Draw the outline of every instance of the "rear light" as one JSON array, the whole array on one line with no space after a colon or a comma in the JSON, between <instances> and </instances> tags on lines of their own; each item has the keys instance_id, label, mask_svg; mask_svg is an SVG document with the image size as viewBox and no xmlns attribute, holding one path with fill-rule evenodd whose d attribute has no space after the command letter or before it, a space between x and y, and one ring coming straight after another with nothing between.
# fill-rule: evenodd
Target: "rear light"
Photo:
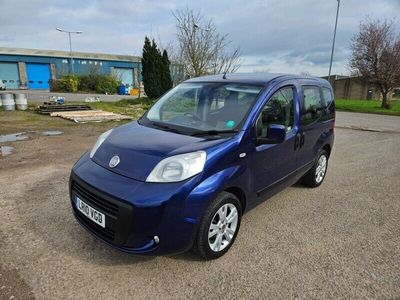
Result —
<instances>
[{"instance_id":1,"label":"rear light","mask_svg":"<svg viewBox=\"0 0 400 300\"><path fill-rule=\"evenodd\" d=\"M336 121L336 110L334 113L334 118L333 129L333 133L335 133Z\"/></svg>"}]
</instances>

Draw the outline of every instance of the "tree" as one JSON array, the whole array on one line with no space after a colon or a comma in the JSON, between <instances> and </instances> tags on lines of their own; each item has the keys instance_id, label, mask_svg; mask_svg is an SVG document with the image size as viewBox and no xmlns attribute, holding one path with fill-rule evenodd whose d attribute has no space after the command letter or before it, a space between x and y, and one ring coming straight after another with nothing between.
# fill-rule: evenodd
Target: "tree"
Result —
<instances>
[{"instance_id":1,"label":"tree","mask_svg":"<svg viewBox=\"0 0 400 300\"><path fill-rule=\"evenodd\" d=\"M142 62L142 74L145 92L149 98L158 98L162 94L161 81L161 72L160 68L161 62L161 55L154 40L151 43L149 39L146 35L143 49Z\"/></svg>"},{"instance_id":2,"label":"tree","mask_svg":"<svg viewBox=\"0 0 400 300\"><path fill-rule=\"evenodd\" d=\"M353 37L351 47L352 53L349 65L354 72L361 75L367 80L378 87L382 95L382 108L391 108L391 99L390 94L396 86L400 86L400 35L395 35L394 30L393 22L387 22L373 21L368 19L361 23L359 33Z\"/></svg>"},{"instance_id":3,"label":"tree","mask_svg":"<svg viewBox=\"0 0 400 300\"><path fill-rule=\"evenodd\" d=\"M193 77L209 74L215 74L227 72L235 72L240 67L241 63L240 55L241 55L239 47L229 51L231 43L227 35L221 35L217 30L212 20L205 20L201 14L190 9L186 8L187 9L175 11L173 14L176 20L178 42L179 60L184 66L186 76Z\"/></svg>"},{"instance_id":4,"label":"tree","mask_svg":"<svg viewBox=\"0 0 400 300\"><path fill-rule=\"evenodd\" d=\"M154 39L150 42L149 38L145 37L142 60L142 75L144 84L144 88L146 93L148 97L153 98L157 98L169 90L172 86L172 81L170 71L170 63L167 52L168 51L164 50L162 55L155 42Z\"/></svg>"},{"instance_id":5,"label":"tree","mask_svg":"<svg viewBox=\"0 0 400 300\"><path fill-rule=\"evenodd\" d=\"M168 56L167 50L164 49L161 60L161 67L160 65L161 71L161 94L165 94L168 90L172 88L172 82L170 70L170 62Z\"/></svg>"}]
</instances>

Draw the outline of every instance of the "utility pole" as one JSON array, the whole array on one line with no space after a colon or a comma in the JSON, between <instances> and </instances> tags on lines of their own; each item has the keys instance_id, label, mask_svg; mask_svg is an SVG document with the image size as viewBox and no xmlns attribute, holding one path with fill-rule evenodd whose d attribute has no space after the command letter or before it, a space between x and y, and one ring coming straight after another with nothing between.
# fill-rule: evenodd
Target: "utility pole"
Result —
<instances>
[{"instance_id":1,"label":"utility pole","mask_svg":"<svg viewBox=\"0 0 400 300\"><path fill-rule=\"evenodd\" d=\"M335 22L334 33L332 47L330 61L329 71L328 76L328 82L330 79L331 75L331 71L333 59L334 50L336 35L337 26L340 3L340 0L337 0L337 7L336 18Z\"/></svg>"}]
</instances>

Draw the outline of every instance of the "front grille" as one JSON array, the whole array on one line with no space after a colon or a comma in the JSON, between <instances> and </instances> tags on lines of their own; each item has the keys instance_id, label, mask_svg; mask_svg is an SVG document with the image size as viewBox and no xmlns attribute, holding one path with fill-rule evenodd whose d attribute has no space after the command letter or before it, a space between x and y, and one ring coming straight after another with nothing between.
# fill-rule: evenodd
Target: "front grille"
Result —
<instances>
[{"instance_id":1,"label":"front grille","mask_svg":"<svg viewBox=\"0 0 400 300\"><path fill-rule=\"evenodd\" d=\"M90 205L91 205L95 208L109 215L114 218L118 218L118 209L119 211L118 205L115 204L110 202L103 198L98 197L98 196L79 185L77 182L73 181L72 184L72 189L75 194Z\"/></svg>"},{"instance_id":2,"label":"front grille","mask_svg":"<svg viewBox=\"0 0 400 300\"><path fill-rule=\"evenodd\" d=\"M119 246L125 245L133 229L133 206L121 200L103 192L88 184L77 176L72 171L70 181L71 203L77 219L90 231L96 234L96 235L113 244ZM104 228L83 215L75 206L75 199L76 195L86 203L105 215L105 228Z\"/></svg>"}]
</instances>

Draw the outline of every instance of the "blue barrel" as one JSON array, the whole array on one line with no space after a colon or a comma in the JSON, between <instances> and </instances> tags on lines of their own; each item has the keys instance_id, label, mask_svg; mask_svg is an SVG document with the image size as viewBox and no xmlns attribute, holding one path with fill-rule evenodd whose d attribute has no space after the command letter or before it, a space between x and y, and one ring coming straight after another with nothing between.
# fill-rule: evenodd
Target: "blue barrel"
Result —
<instances>
[{"instance_id":1,"label":"blue barrel","mask_svg":"<svg viewBox=\"0 0 400 300\"><path fill-rule=\"evenodd\" d=\"M118 88L118 94L121 95L126 95L127 93L127 89L125 85L120 85Z\"/></svg>"}]
</instances>

